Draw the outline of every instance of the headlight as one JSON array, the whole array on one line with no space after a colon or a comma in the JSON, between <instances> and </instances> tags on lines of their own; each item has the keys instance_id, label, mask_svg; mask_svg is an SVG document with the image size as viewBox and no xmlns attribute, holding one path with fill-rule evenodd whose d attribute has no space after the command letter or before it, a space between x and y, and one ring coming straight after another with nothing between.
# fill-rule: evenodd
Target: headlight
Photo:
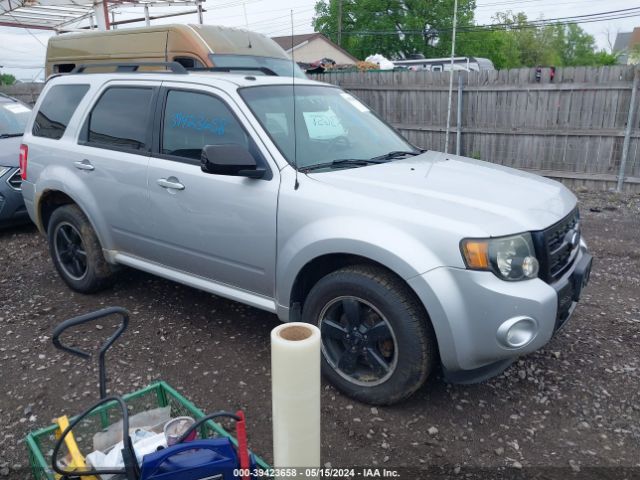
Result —
<instances>
[{"instance_id":1,"label":"headlight","mask_svg":"<svg viewBox=\"0 0 640 480\"><path fill-rule=\"evenodd\" d=\"M461 243L461 250L466 265L468 269L491 271L500 278L507 281L516 281L536 278L539 270L539 264L536 258L530 233L524 233L518 235L487 239L464 239Z\"/></svg>"},{"instance_id":2,"label":"headlight","mask_svg":"<svg viewBox=\"0 0 640 480\"><path fill-rule=\"evenodd\" d=\"M0 177L1 177L10 170L11 170L11 167L6 167L0 166Z\"/></svg>"}]
</instances>

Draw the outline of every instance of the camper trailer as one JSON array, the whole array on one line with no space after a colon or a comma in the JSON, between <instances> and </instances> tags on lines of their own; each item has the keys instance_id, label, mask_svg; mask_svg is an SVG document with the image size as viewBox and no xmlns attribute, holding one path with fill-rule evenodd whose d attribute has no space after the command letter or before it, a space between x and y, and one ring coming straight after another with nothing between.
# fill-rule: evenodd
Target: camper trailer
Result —
<instances>
[{"instance_id":1,"label":"camper trailer","mask_svg":"<svg viewBox=\"0 0 640 480\"><path fill-rule=\"evenodd\" d=\"M451 56L444 58L418 58L403 60L396 60L392 62L396 67L401 67L411 70L444 71L450 71L452 68ZM470 71L495 70L492 61L486 58L476 57L453 57L453 70Z\"/></svg>"},{"instance_id":2,"label":"camper trailer","mask_svg":"<svg viewBox=\"0 0 640 480\"><path fill-rule=\"evenodd\" d=\"M50 38L47 49L46 66L46 76L71 72L76 66L103 63L178 62L187 69L208 68L214 67L236 69L243 67L284 76L304 76L303 72L293 64L287 53L276 43L266 36L246 30L212 25L193 25L173 24L149 27L104 31L92 31L64 34Z\"/></svg>"}]
</instances>

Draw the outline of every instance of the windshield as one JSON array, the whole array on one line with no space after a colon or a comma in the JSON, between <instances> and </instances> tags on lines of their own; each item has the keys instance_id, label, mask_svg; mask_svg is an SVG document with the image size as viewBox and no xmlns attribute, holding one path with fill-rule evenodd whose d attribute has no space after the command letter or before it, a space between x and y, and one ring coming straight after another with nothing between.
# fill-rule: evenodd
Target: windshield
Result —
<instances>
[{"instance_id":1,"label":"windshield","mask_svg":"<svg viewBox=\"0 0 640 480\"><path fill-rule=\"evenodd\" d=\"M304 72L291 60L280 58L258 56L219 54L210 54L209 57L215 67L236 67L263 68L270 70L278 76L306 78ZM247 69L247 73L260 74L260 71Z\"/></svg>"},{"instance_id":2,"label":"windshield","mask_svg":"<svg viewBox=\"0 0 640 480\"><path fill-rule=\"evenodd\" d=\"M0 102L0 137L5 136L22 135L25 129L31 113L31 110L23 104L16 102Z\"/></svg>"},{"instance_id":3,"label":"windshield","mask_svg":"<svg viewBox=\"0 0 640 480\"><path fill-rule=\"evenodd\" d=\"M293 88L289 85L251 87L240 89L240 94L291 165L296 165L300 169L343 161L368 160L387 155L391 152L406 152L410 153L418 151L354 97L338 88L308 85L295 86L295 130L293 112ZM356 162L342 162L343 166L359 166ZM296 160L294 158L294 129L295 137Z\"/></svg>"}]
</instances>

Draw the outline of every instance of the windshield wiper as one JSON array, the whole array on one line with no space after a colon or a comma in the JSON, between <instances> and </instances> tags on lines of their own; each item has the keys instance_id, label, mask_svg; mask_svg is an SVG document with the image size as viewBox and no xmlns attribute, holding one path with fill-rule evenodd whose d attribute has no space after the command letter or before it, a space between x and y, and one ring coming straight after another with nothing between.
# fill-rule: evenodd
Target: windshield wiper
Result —
<instances>
[{"instance_id":1,"label":"windshield wiper","mask_svg":"<svg viewBox=\"0 0 640 480\"><path fill-rule=\"evenodd\" d=\"M400 150L396 151L391 151L386 154L374 157L369 160L374 161L382 161L386 160L388 161L405 156L415 156L424 152L420 151L403 151Z\"/></svg>"},{"instance_id":2,"label":"windshield wiper","mask_svg":"<svg viewBox=\"0 0 640 480\"><path fill-rule=\"evenodd\" d=\"M387 163L393 159L408 156L415 156L425 152L424 150L412 151L392 151L386 154L367 159L339 159L328 162L307 166L299 169L300 171L304 172L317 169L326 168L337 168L343 166L363 166L375 164Z\"/></svg>"},{"instance_id":3,"label":"windshield wiper","mask_svg":"<svg viewBox=\"0 0 640 480\"><path fill-rule=\"evenodd\" d=\"M13 137L23 136L23 133L6 133L4 134L0 134L0 139L8 138Z\"/></svg>"},{"instance_id":4,"label":"windshield wiper","mask_svg":"<svg viewBox=\"0 0 640 480\"><path fill-rule=\"evenodd\" d=\"M308 166L303 167L299 169L302 172L318 169L325 168L338 168L343 166L347 167L356 166L366 166L366 165L383 163L385 162L375 159L338 159L330 162L325 162Z\"/></svg>"}]
</instances>

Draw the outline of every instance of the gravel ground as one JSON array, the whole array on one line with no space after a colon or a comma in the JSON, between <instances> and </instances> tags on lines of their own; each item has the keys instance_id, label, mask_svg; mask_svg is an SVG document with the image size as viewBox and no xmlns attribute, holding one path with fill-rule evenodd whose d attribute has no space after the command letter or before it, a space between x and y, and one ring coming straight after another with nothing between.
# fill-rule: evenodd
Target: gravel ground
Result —
<instances>
[{"instance_id":1,"label":"gravel ground","mask_svg":"<svg viewBox=\"0 0 640 480\"><path fill-rule=\"evenodd\" d=\"M640 196L618 196L608 193L580 193L584 234L596 259L590 283L571 322L542 350L518 361L501 376L473 387L448 385L436 374L409 400L394 407L374 408L349 400L328 385L323 385L322 458L332 466L426 467L462 478L514 475L609 478L640 478ZM108 357L111 390L119 394L139 388L157 379L165 379L204 410L245 408L251 446L271 461L270 414L269 331L279 323L276 316L139 272L124 269L113 289L89 297L71 292L55 274L44 239L31 227L0 232L0 377L2 381L0 405L0 477L28 478L28 460L23 439L27 432L48 425L56 415L78 413L98 398L95 369L54 349L51 343L52 328L64 319L110 305L120 305L132 311L131 326ZM109 331L106 323L78 336L86 342ZM405 478L425 478L415 472Z\"/></svg>"}]
</instances>

